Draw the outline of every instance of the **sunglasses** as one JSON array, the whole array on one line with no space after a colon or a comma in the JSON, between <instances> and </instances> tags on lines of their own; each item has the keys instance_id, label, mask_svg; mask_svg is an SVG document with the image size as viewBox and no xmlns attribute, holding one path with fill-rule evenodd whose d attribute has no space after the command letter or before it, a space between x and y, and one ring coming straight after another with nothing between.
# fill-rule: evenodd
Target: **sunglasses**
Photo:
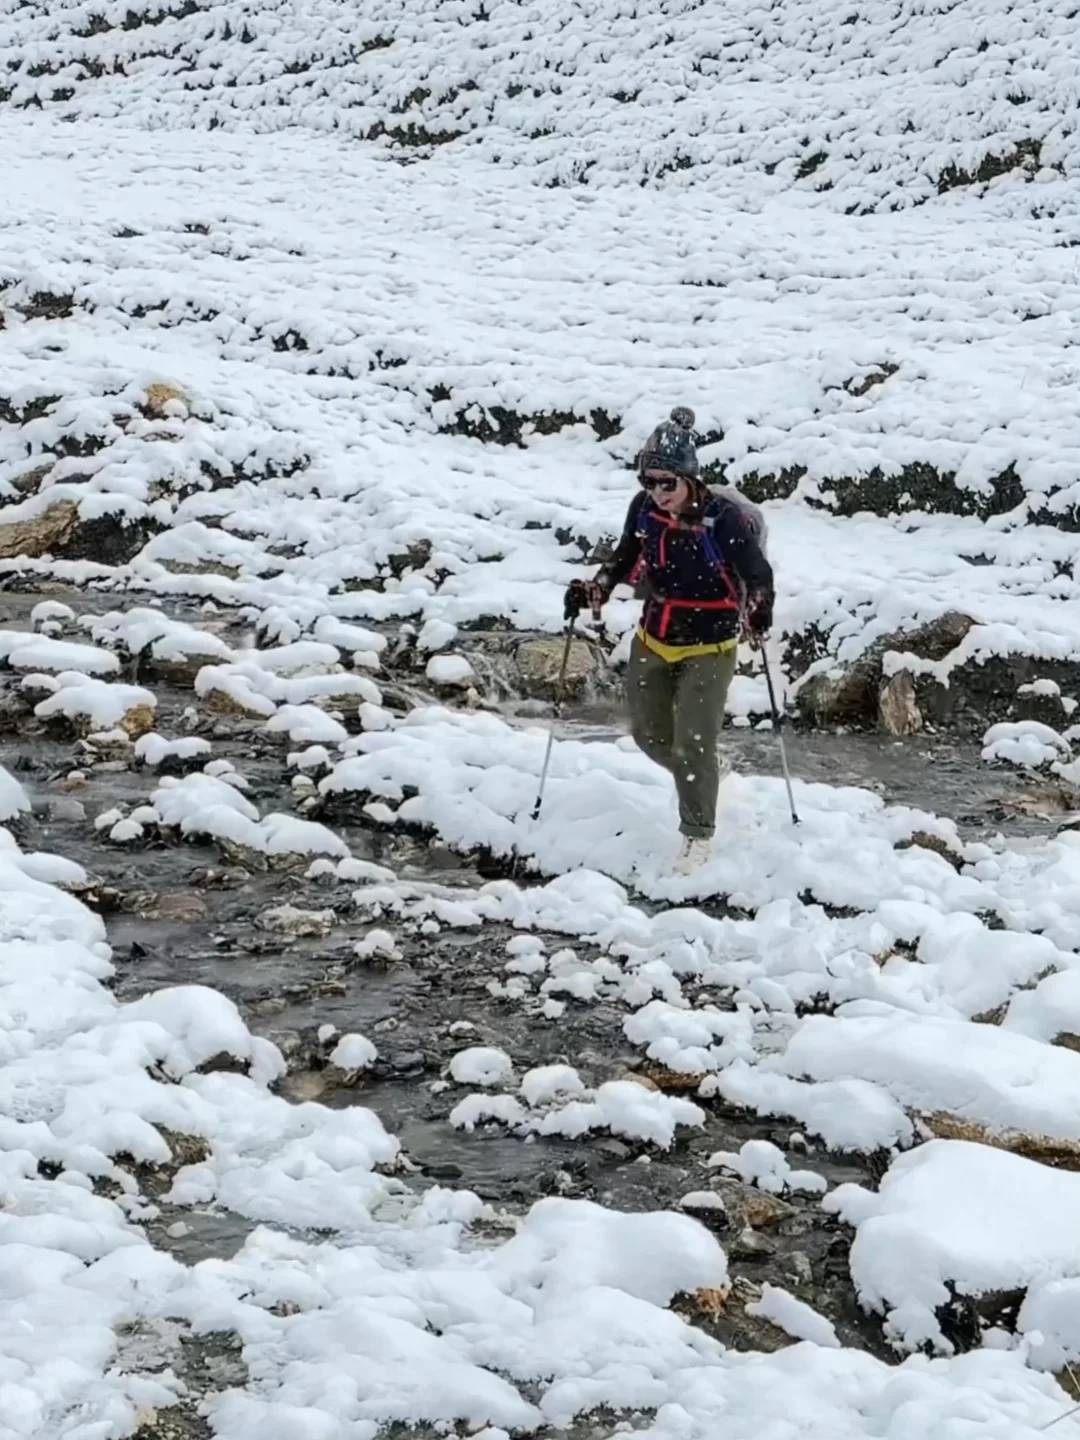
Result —
<instances>
[{"instance_id":1,"label":"sunglasses","mask_svg":"<svg viewBox=\"0 0 1080 1440\"><path fill-rule=\"evenodd\" d=\"M647 474L642 481L645 490L666 493L673 493L681 483L680 477L670 475L656 476Z\"/></svg>"}]
</instances>

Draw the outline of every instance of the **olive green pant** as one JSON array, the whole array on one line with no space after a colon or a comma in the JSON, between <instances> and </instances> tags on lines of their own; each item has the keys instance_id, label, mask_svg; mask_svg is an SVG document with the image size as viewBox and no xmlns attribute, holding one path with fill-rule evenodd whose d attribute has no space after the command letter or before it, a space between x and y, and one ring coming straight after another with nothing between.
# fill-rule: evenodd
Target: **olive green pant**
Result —
<instances>
[{"instance_id":1,"label":"olive green pant","mask_svg":"<svg viewBox=\"0 0 1080 1440\"><path fill-rule=\"evenodd\" d=\"M695 656L671 663L649 649L635 636L627 672L627 698L633 738L643 753L674 776L679 804L681 833L688 838L710 839L714 832L720 773L719 740L726 698L736 667L736 650Z\"/></svg>"}]
</instances>

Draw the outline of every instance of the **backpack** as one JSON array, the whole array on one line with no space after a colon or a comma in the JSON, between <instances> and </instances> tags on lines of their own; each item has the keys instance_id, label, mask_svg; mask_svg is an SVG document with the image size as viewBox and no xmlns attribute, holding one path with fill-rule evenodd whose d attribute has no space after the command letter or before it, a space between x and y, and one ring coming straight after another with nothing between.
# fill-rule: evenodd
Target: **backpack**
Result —
<instances>
[{"instance_id":1,"label":"backpack","mask_svg":"<svg viewBox=\"0 0 1080 1440\"><path fill-rule=\"evenodd\" d=\"M709 493L732 504L749 520L753 536L762 552L767 557L767 524L762 510L747 498L733 485L727 482L719 482L707 486Z\"/></svg>"}]
</instances>

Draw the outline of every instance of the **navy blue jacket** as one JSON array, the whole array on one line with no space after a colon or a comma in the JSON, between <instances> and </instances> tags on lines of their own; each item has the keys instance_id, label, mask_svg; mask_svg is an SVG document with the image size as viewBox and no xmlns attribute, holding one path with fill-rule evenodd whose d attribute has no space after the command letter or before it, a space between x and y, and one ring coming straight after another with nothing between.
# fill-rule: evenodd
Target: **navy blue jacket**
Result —
<instances>
[{"instance_id":1,"label":"navy blue jacket","mask_svg":"<svg viewBox=\"0 0 1080 1440\"><path fill-rule=\"evenodd\" d=\"M741 610L751 608L757 628L767 630L770 625L774 591L772 570L755 537L749 517L734 504L700 487L695 507L674 518L655 506L647 492L641 489L630 504L623 533L612 558L596 577L608 590L628 579L640 562L645 598L642 625L647 634L673 646L720 643L739 636Z\"/></svg>"}]
</instances>

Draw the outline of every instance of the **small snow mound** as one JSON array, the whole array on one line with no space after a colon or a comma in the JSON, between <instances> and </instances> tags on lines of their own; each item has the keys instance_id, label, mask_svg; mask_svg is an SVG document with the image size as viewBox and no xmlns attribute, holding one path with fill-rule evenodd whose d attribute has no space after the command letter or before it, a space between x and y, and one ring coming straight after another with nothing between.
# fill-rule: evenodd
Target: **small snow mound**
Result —
<instances>
[{"instance_id":1,"label":"small snow mound","mask_svg":"<svg viewBox=\"0 0 1080 1440\"><path fill-rule=\"evenodd\" d=\"M337 744L348 738L348 732L343 724L315 705L285 705L281 706L262 728L268 734L286 734L294 744Z\"/></svg>"},{"instance_id":2,"label":"small snow mound","mask_svg":"<svg viewBox=\"0 0 1080 1440\"><path fill-rule=\"evenodd\" d=\"M502 1050L494 1047L476 1046L460 1051L451 1058L449 1069L451 1077L457 1084L490 1087L505 1083L513 1076L513 1066L510 1057Z\"/></svg>"},{"instance_id":3,"label":"small snow mound","mask_svg":"<svg viewBox=\"0 0 1080 1440\"><path fill-rule=\"evenodd\" d=\"M593 1130L607 1130L614 1134L644 1141L664 1149L671 1148L678 1125L701 1127L705 1121L705 1112L695 1104L683 1098L649 1090L632 1081L610 1081L600 1086L591 1100L574 1100L560 1109L550 1111L531 1126L539 1134L547 1136L556 1135L577 1138Z\"/></svg>"},{"instance_id":4,"label":"small snow mound","mask_svg":"<svg viewBox=\"0 0 1080 1440\"><path fill-rule=\"evenodd\" d=\"M983 736L982 759L989 761L1002 761L1027 769L1036 769L1069 756L1069 745L1058 732L1049 726L1033 720L1016 722L1003 722L991 726Z\"/></svg>"},{"instance_id":5,"label":"small snow mound","mask_svg":"<svg viewBox=\"0 0 1080 1440\"><path fill-rule=\"evenodd\" d=\"M824 1178L813 1171L793 1171L782 1151L770 1142L762 1140L752 1140L745 1143L739 1152L716 1152L709 1159L709 1166L731 1171L745 1181L768 1193L779 1195L786 1191L824 1194L828 1187Z\"/></svg>"},{"instance_id":6,"label":"small snow mound","mask_svg":"<svg viewBox=\"0 0 1080 1440\"><path fill-rule=\"evenodd\" d=\"M329 1057L329 1063L343 1071L355 1071L369 1069L378 1058L378 1050L374 1043L366 1037L356 1033L350 1033L342 1036Z\"/></svg>"},{"instance_id":7,"label":"small snow mound","mask_svg":"<svg viewBox=\"0 0 1080 1440\"><path fill-rule=\"evenodd\" d=\"M30 613L31 623L37 627L48 622L72 622L76 619L74 610L61 602L50 600L44 600L35 604Z\"/></svg>"},{"instance_id":8,"label":"small snow mound","mask_svg":"<svg viewBox=\"0 0 1080 1440\"><path fill-rule=\"evenodd\" d=\"M433 655L428 661L425 672L427 679L436 685L450 687L466 687L472 683L475 678L475 672L467 659L460 655Z\"/></svg>"},{"instance_id":9,"label":"small snow mound","mask_svg":"<svg viewBox=\"0 0 1080 1440\"><path fill-rule=\"evenodd\" d=\"M782 1288L765 1282L760 1300L748 1303L745 1308L747 1315L764 1319L779 1327L793 1338L828 1348L839 1349L841 1343L831 1322L808 1305Z\"/></svg>"},{"instance_id":10,"label":"small snow mound","mask_svg":"<svg viewBox=\"0 0 1080 1440\"><path fill-rule=\"evenodd\" d=\"M583 1094L585 1087L576 1069L567 1064L552 1064L533 1068L522 1077L521 1092L529 1106L534 1108L540 1105L549 1104L557 1099Z\"/></svg>"},{"instance_id":11,"label":"small snow mound","mask_svg":"<svg viewBox=\"0 0 1080 1440\"><path fill-rule=\"evenodd\" d=\"M515 1097L505 1094L494 1095L480 1094L470 1094L457 1104L450 1113L449 1119L452 1126L470 1133L479 1125L489 1121L495 1121L511 1126L519 1125L525 1118L525 1109Z\"/></svg>"},{"instance_id":12,"label":"small snow mound","mask_svg":"<svg viewBox=\"0 0 1080 1440\"><path fill-rule=\"evenodd\" d=\"M212 745L208 740L197 736L190 736L169 740L156 732L152 731L139 736L135 743L134 750L136 757L149 768L157 768L171 756L182 760L193 759L199 755L212 753Z\"/></svg>"}]
</instances>

